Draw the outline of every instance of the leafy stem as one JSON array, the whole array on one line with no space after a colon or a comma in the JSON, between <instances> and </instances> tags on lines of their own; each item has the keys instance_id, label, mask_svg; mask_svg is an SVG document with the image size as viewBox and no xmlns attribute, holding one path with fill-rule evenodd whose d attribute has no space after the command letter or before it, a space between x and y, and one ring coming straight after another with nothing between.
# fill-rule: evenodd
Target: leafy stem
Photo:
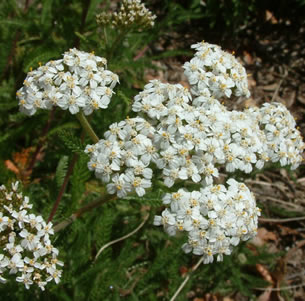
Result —
<instances>
[{"instance_id":1,"label":"leafy stem","mask_svg":"<svg viewBox=\"0 0 305 301\"><path fill-rule=\"evenodd\" d=\"M129 29L123 29L118 35L114 41L108 53L107 52L107 57L108 61L110 61L114 53L126 35L129 31Z\"/></svg>"}]
</instances>

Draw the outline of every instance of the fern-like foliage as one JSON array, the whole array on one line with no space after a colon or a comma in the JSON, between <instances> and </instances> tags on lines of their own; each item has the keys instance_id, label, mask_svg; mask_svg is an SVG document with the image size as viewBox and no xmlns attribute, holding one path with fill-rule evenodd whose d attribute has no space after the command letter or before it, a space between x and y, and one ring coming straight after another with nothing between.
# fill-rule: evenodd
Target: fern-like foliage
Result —
<instances>
[{"instance_id":1,"label":"fern-like foliage","mask_svg":"<svg viewBox=\"0 0 305 301\"><path fill-rule=\"evenodd\" d=\"M85 146L81 140L73 131L65 129L63 129L58 131L58 135L65 145L71 152L76 153L80 155L85 155L84 151L85 147Z\"/></svg>"},{"instance_id":2,"label":"fern-like foliage","mask_svg":"<svg viewBox=\"0 0 305 301\"><path fill-rule=\"evenodd\" d=\"M86 183L91 176L91 172L89 171L87 166L88 164L89 158L85 155L81 155L83 156L80 156L74 168L73 173L70 180L71 182L71 199L73 204L75 204L82 199L82 195L84 194L86 187Z\"/></svg>"},{"instance_id":3,"label":"fern-like foliage","mask_svg":"<svg viewBox=\"0 0 305 301\"><path fill-rule=\"evenodd\" d=\"M58 163L56 170L55 179L58 190L62 185L64 181L64 177L65 178L68 166L68 156L62 156Z\"/></svg>"}]
</instances>

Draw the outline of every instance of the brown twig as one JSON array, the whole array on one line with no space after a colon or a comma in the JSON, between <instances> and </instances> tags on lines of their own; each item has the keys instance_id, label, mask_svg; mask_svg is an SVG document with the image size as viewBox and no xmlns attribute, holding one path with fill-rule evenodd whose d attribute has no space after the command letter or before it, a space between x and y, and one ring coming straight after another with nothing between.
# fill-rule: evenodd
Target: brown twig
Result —
<instances>
[{"instance_id":1,"label":"brown twig","mask_svg":"<svg viewBox=\"0 0 305 301\"><path fill-rule=\"evenodd\" d=\"M175 293L170 300L170 301L174 301L177 297L183 288L189 280L192 273L200 266L204 259L203 255L198 262L197 262L195 266L193 266L191 270L188 274L185 279L181 284Z\"/></svg>"},{"instance_id":2,"label":"brown twig","mask_svg":"<svg viewBox=\"0 0 305 301\"><path fill-rule=\"evenodd\" d=\"M295 193L295 190L292 184L286 179L281 175L277 173L271 172L266 171L265 173L266 175L264 176L268 175L272 178L277 178L281 181L285 183L291 191L291 192ZM272 182L271 178L270 181Z\"/></svg>"},{"instance_id":3,"label":"brown twig","mask_svg":"<svg viewBox=\"0 0 305 301\"><path fill-rule=\"evenodd\" d=\"M78 158L78 154L74 154L68 168L68 170L64 179L64 181L61 187L56 200L54 204L51 212L48 219L48 222L50 222L53 218L56 212L60 202L62 198L64 193L70 177L73 171L73 170Z\"/></svg>"},{"instance_id":4,"label":"brown twig","mask_svg":"<svg viewBox=\"0 0 305 301\"><path fill-rule=\"evenodd\" d=\"M267 201L267 200L284 205L286 207L294 208L296 210L301 210L302 208L302 206L297 205L293 203L276 198L269 196L270 195L260 194L260 193L255 191L254 193L257 198L257 199Z\"/></svg>"},{"instance_id":5,"label":"brown twig","mask_svg":"<svg viewBox=\"0 0 305 301\"><path fill-rule=\"evenodd\" d=\"M285 73L282 77L276 88L272 97L271 102L273 102L277 96L277 95L282 84L284 80L288 74L287 70L285 68Z\"/></svg>"},{"instance_id":6,"label":"brown twig","mask_svg":"<svg viewBox=\"0 0 305 301\"><path fill-rule=\"evenodd\" d=\"M276 223L286 223L290 222L299 221L305 220L305 216L301 217L298 217L282 219L265 218L259 218L259 222Z\"/></svg>"},{"instance_id":7,"label":"brown twig","mask_svg":"<svg viewBox=\"0 0 305 301\"><path fill-rule=\"evenodd\" d=\"M69 179L73 171L75 165L78 159L78 154L74 154L68 168L64 181L58 194L58 196L53 206L52 210L48 219L48 222L52 220L55 214L59 204L61 200L67 185L69 181ZM83 142L86 134L85 130L84 129L81 134L81 142Z\"/></svg>"},{"instance_id":8,"label":"brown twig","mask_svg":"<svg viewBox=\"0 0 305 301\"><path fill-rule=\"evenodd\" d=\"M263 291L267 290L274 291L291 290L289 289L299 288L305 286L305 283L301 283L303 284L295 285L288 286L284 287L274 288L265 287L267 288L258 287L254 288L256 290Z\"/></svg>"},{"instance_id":9,"label":"brown twig","mask_svg":"<svg viewBox=\"0 0 305 301\"><path fill-rule=\"evenodd\" d=\"M96 208L105 203L109 201L115 200L117 198L114 196L108 195L105 197L100 198L94 202L92 202L85 206L81 208L74 213L69 217L61 222L55 225L53 228L55 232L58 232L68 226L85 213L92 210L92 209Z\"/></svg>"},{"instance_id":10,"label":"brown twig","mask_svg":"<svg viewBox=\"0 0 305 301\"><path fill-rule=\"evenodd\" d=\"M278 183L271 183L262 181L254 180L247 180L244 182L251 184L255 184L265 186L273 187L277 189L283 196L286 200L289 200L289 196L288 198L287 193Z\"/></svg>"},{"instance_id":11,"label":"brown twig","mask_svg":"<svg viewBox=\"0 0 305 301\"><path fill-rule=\"evenodd\" d=\"M140 58L144 56L145 52L148 52L146 51L150 48L147 46L146 46L132 59L135 61L139 60Z\"/></svg>"}]
</instances>

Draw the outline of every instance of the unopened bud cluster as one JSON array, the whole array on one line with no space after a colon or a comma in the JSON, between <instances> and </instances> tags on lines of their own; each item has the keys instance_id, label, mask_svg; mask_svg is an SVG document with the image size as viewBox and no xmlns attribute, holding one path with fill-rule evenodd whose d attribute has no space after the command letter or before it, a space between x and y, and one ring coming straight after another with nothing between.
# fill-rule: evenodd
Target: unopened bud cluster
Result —
<instances>
[{"instance_id":1,"label":"unopened bud cluster","mask_svg":"<svg viewBox=\"0 0 305 301\"><path fill-rule=\"evenodd\" d=\"M155 218L155 225L162 225L169 234L173 235L178 231L187 231L189 241L182 248L187 252L205 256L205 263L213 261L213 255L218 254L218 260L222 260L222 254L230 254L233 246L253 236L256 231L258 210L253 196L245 185L232 179L227 182L228 186L214 185L214 179L219 176L219 167L224 166L227 172L241 171L249 174L255 168L262 169L267 162L279 162L281 166L290 166L293 170L301 164L304 145L294 119L285 107L278 103L268 103L259 108L252 108L241 111L230 111L217 100L222 97L239 96L249 96L245 70L232 55L226 53L217 46L204 43L193 45L197 52L194 59L185 64L185 73L191 86L191 91L179 84L167 84L153 79L134 99L132 110L138 113L139 117L112 124L102 140L96 144L87 146L86 152L90 154L89 169L95 171L96 176L106 183L108 192L123 197L134 190L141 198L152 185L153 170L159 169L165 186L170 187L179 183L186 187L188 183L197 184L200 190L191 192L181 190L166 195L163 200L169 207L160 216Z\"/></svg>"},{"instance_id":2,"label":"unopened bud cluster","mask_svg":"<svg viewBox=\"0 0 305 301\"><path fill-rule=\"evenodd\" d=\"M143 3L139 0L123 0L119 11L112 14L106 13L102 13L96 16L97 23L103 25L111 25L116 28L125 28L125 29L133 27L137 29L141 29L150 28L154 26L154 21L156 17L152 12L147 9Z\"/></svg>"},{"instance_id":3,"label":"unopened bud cluster","mask_svg":"<svg viewBox=\"0 0 305 301\"><path fill-rule=\"evenodd\" d=\"M0 186L0 282L5 283L12 273L16 275L16 281L24 284L27 289L34 284L44 290L48 282L54 280L56 284L60 281L62 270L58 269L58 266L63 266L63 263L57 259L58 251L52 244L50 239L54 232L52 227L52 223L46 223L43 218L30 212L32 206L29 202L29 198L24 196L17 191L18 186L18 182L12 184L11 189L7 189L4 185Z\"/></svg>"},{"instance_id":4,"label":"unopened bud cluster","mask_svg":"<svg viewBox=\"0 0 305 301\"><path fill-rule=\"evenodd\" d=\"M113 93L113 89L119 80L117 75L106 69L106 59L93 54L80 51L74 48L64 53L63 59L48 62L45 66L41 66L36 70L30 71L27 75L22 88L18 90L17 94L21 111L28 115L33 115L39 109L44 109L49 110L54 107L58 107L64 110L69 110L71 114L76 114L81 110L87 115L91 114L94 110L107 108Z\"/></svg>"}]
</instances>

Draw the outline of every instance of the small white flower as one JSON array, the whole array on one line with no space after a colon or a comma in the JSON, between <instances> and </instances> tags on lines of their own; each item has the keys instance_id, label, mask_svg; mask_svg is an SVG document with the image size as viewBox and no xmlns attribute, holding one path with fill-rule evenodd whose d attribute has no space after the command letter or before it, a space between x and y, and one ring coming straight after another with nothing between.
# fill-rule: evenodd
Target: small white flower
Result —
<instances>
[{"instance_id":1,"label":"small white flower","mask_svg":"<svg viewBox=\"0 0 305 301\"><path fill-rule=\"evenodd\" d=\"M148 179L137 177L131 173L127 173L126 175L126 179L130 185L136 192L138 196L142 197L145 193L145 189L150 188L151 186L151 181Z\"/></svg>"},{"instance_id":2,"label":"small white flower","mask_svg":"<svg viewBox=\"0 0 305 301\"><path fill-rule=\"evenodd\" d=\"M18 282L20 282L24 283L24 284L26 288L27 289L31 288L30 287L31 284L32 286L33 282L31 278L32 275L29 273L25 273L27 274L22 274L22 276L16 278L17 283Z\"/></svg>"},{"instance_id":3,"label":"small white flower","mask_svg":"<svg viewBox=\"0 0 305 301\"><path fill-rule=\"evenodd\" d=\"M112 178L112 182L114 182L107 185L107 189L108 193L113 194L117 193L118 197L123 198L127 195L127 193L131 191L131 187L129 183L127 182L126 177L123 173L122 175L115 174Z\"/></svg>"}]
</instances>

